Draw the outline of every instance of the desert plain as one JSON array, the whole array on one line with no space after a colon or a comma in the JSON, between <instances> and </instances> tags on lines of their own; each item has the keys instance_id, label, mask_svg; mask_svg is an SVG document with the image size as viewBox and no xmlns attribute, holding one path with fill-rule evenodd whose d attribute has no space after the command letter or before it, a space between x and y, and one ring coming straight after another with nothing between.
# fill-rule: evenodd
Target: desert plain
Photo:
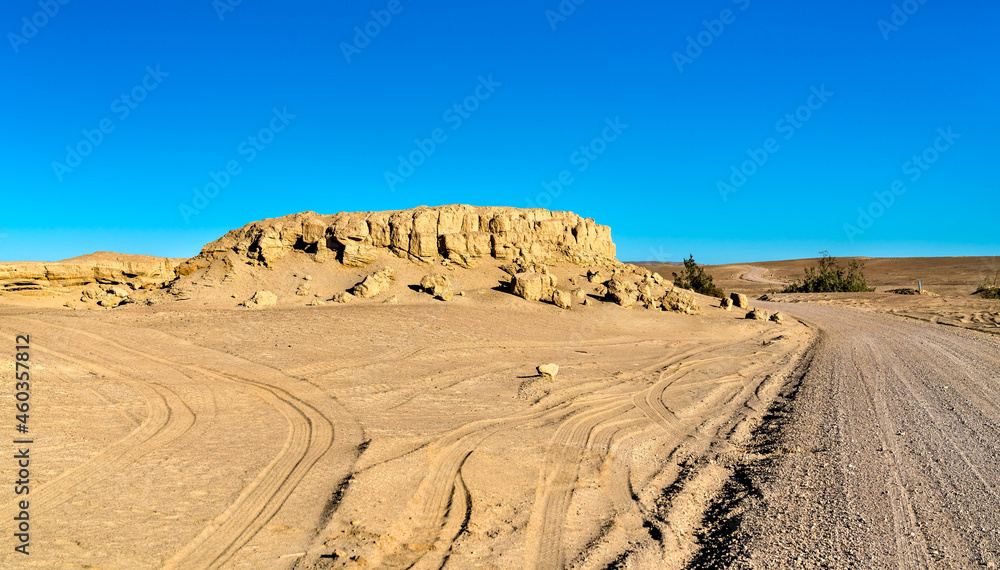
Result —
<instances>
[{"instance_id":1,"label":"desert plain","mask_svg":"<svg viewBox=\"0 0 1000 570\"><path fill-rule=\"evenodd\" d=\"M16 335L30 335L30 557L13 553L18 498L9 485L1 499L3 568L849 568L995 568L1000 558L1000 303L970 295L996 258L864 259L871 293L778 294L812 259L707 267L725 293L744 293L749 306L720 309L719 300L672 286L674 266L620 262L607 227L568 212L448 206L391 212L322 215L306 213L249 224L222 237L190 260L101 253L57 263L0 263L0 336L14 355ZM14 358L4 358L0 395L14 425ZM14 459L0 462L4 482L18 478ZM784 316L776 321L745 318L751 308ZM918 279L929 295L902 295L886 291L915 287Z\"/></svg>"}]
</instances>

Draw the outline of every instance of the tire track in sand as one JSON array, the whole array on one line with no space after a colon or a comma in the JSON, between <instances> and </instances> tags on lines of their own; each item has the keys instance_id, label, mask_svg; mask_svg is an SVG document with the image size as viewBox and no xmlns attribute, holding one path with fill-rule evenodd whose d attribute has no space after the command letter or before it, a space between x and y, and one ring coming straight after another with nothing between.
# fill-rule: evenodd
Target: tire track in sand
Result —
<instances>
[{"instance_id":1,"label":"tire track in sand","mask_svg":"<svg viewBox=\"0 0 1000 570\"><path fill-rule=\"evenodd\" d=\"M249 387L281 413L289 424L289 434L282 450L258 475L226 510L214 519L191 541L164 563L164 568L217 568L227 561L235 552L255 535L279 509L308 471L332 445L334 436L333 423L317 409L279 388L263 383L178 362L129 347L97 334L41 321L36 321L108 344L125 353L170 367Z\"/></svg>"}]
</instances>

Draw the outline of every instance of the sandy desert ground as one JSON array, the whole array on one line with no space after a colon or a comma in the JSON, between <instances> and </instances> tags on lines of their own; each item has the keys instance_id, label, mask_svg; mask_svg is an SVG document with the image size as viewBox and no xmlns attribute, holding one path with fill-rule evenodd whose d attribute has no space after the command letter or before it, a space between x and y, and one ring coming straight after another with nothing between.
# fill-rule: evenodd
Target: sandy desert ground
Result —
<instances>
[{"instance_id":1,"label":"sandy desert ground","mask_svg":"<svg viewBox=\"0 0 1000 570\"><path fill-rule=\"evenodd\" d=\"M0 297L0 334L13 350L16 334L31 335L31 557L0 557L3 568L556 568L995 567L1000 561L1000 406L1000 337L883 313L883 299L930 302L933 296L897 296L787 303L753 301L755 307L786 313L784 324L744 319L745 310L721 311L714 299L695 295L703 310L694 315L607 303L585 265L555 261L546 267L561 283L584 289L591 304L564 309L514 296L500 285L508 276L501 260L486 259L470 269L438 260L429 266L383 253L362 268L324 262L304 248L261 266L221 258L202 264L132 259L133 302L106 309L87 294L95 285L65 282L72 271L50 266L41 272L63 285L32 288L23 273ZM765 264L710 268L727 291L762 294L792 274ZM395 271L392 288L371 299L319 305L382 267ZM448 275L456 294L445 303L416 286L431 269ZM237 305L261 288L277 292L277 305L253 309ZM145 285L165 268L183 275L168 289ZM11 521L19 508L8 490L0 518ZM0 477L12 481L17 466L9 459L0 463ZM544 362L560 365L554 379L536 373ZM7 553L15 546L10 524L0 540ZM2 402L13 402L13 381L3 381ZM927 278L925 288L945 291L946 283ZM111 267L125 257L97 256ZM15 363L4 360L4 376L12 377ZM872 283L898 279L872 272Z\"/></svg>"}]
</instances>

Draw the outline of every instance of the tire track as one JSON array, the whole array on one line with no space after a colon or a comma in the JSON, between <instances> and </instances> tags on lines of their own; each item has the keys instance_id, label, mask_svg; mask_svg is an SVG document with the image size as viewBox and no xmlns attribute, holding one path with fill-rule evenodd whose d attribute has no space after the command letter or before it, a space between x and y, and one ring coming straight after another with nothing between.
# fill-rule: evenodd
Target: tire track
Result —
<instances>
[{"instance_id":1,"label":"tire track","mask_svg":"<svg viewBox=\"0 0 1000 570\"><path fill-rule=\"evenodd\" d=\"M267 384L178 362L129 347L93 333L42 321L35 321L110 345L127 354L181 370L250 388L281 413L289 424L289 434L282 450L243 491L227 509L212 521L192 540L164 563L164 568L217 568L224 563L274 516L309 470L326 452L334 442L334 424L314 407L296 398L284 390Z\"/></svg>"}]
</instances>

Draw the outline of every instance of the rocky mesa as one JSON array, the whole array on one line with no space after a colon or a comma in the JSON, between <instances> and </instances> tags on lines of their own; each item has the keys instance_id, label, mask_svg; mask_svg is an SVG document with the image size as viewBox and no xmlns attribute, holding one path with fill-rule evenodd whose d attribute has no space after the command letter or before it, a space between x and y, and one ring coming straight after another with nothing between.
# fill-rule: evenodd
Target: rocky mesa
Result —
<instances>
[{"instance_id":1,"label":"rocky mesa","mask_svg":"<svg viewBox=\"0 0 1000 570\"><path fill-rule=\"evenodd\" d=\"M382 251L420 263L432 263L439 259L446 259L462 267L474 267L479 259L488 257L500 260L511 260L521 257L541 262L566 261L577 265L616 263L610 228L570 212L553 212L542 209L527 209L450 205L381 212L344 212L327 216L309 212L251 223L205 246L200 254L178 267L178 275L190 274L222 258L269 266L294 251L304 252L313 256L316 261L336 260L346 267L360 267L371 264Z\"/></svg>"}]
</instances>

